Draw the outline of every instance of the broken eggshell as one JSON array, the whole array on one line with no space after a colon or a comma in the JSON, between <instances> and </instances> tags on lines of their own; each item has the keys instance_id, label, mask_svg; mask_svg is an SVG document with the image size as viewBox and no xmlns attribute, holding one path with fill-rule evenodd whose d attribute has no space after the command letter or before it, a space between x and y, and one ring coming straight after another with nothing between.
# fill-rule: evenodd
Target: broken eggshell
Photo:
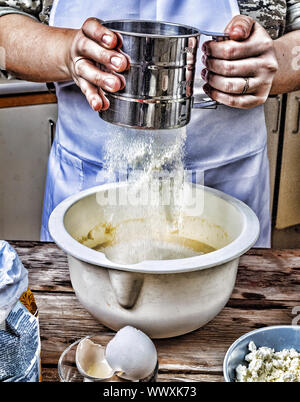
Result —
<instances>
[{"instance_id":1,"label":"broken eggshell","mask_svg":"<svg viewBox=\"0 0 300 402\"><path fill-rule=\"evenodd\" d=\"M105 358L105 348L100 345L95 343L88 337L81 339L77 347L75 359L77 368L81 375L85 377L85 379L93 381L98 381L105 380L111 378L114 374L114 370L110 366Z\"/></svg>"},{"instance_id":2,"label":"broken eggshell","mask_svg":"<svg viewBox=\"0 0 300 402\"><path fill-rule=\"evenodd\" d=\"M131 326L126 326L117 332L113 339L107 344L105 354L106 359L111 368L116 372L119 372L119 377L127 380L138 381L147 377L153 373L157 364L157 352L155 346L150 338L143 332Z\"/></svg>"}]
</instances>

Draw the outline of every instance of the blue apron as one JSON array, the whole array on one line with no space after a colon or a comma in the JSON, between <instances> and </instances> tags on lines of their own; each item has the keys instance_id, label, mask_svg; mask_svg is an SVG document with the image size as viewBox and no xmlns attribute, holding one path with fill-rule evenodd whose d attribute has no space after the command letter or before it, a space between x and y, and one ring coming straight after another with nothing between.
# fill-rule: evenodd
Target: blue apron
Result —
<instances>
[{"instance_id":1,"label":"blue apron","mask_svg":"<svg viewBox=\"0 0 300 402\"><path fill-rule=\"evenodd\" d=\"M197 171L205 171L205 185L219 189L245 202L256 212L261 224L261 234L256 246L270 247L269 175L269 168L267 154L267 139L263 105L248 111L221 106L216 110L193 110L191 122L187 127L187 135L185 165L186 169ZM100 172L103 167L105 145L110 128L110 124L103 121L90 107L84 96L74 82L56 83L58 103L58 117L55 140L53 144L49 159L41 234L41 240L52 240L48 231L48 219L53 209L64 199L70 195L92 186L98 185L106 180L104 174L102 180ZM222 32L227 24L239 11L236 0L114 0L113 5L105 0L98 1L90 0L55 0L50 17L50 25L58 27L80 28L84 21L91 16L104 20L113 19L152 19L186 24L205 30L218 31ZM198 54L197 74L200 78L202 56ZM201 80L196 80L196 93Z\"/></svg>"}]
</instances>

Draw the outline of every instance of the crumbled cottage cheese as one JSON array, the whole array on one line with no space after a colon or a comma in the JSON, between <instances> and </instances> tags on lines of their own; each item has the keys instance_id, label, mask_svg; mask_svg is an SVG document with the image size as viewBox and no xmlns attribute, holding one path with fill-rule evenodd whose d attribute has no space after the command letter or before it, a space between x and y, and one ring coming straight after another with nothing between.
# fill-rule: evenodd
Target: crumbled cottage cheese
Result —
<instances>
[{"instance_id":1,"label":"crumbled cottage cheese","mask_svg":"<svg viewBox=\"0 0 300 402\"><path fill-rule=\"evenodd\" d=\"M248 367L240 364L236 369L236 382L300 382L300 354L294 349L285 349L279 352L275 352L275 350L267 347L263 347L257 348L253 341L251 341L248 346L250 353L246 355L245 360L249 363Z\"/></svg>"}]
</instances>

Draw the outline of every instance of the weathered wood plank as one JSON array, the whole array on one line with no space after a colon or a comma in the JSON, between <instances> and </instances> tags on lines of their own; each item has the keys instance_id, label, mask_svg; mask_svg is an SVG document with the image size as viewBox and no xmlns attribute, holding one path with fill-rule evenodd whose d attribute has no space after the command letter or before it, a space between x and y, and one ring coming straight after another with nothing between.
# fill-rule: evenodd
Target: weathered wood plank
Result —
<instances>
[{"instance_id":1,"label":"weathered wood plank","mask_svg":"<svg viewBox=\"0 0 300 402\"><path fill-rule=\"evenodd\" d=\"M222 381L222 363L228 347L241 335L254 329L269 325L290 324L295 317L292 312L293 308L300 304L300 250L262 250L256 249L250 251L241 258L236 285L232 296L227 305L218 316L204 327L187 335L171 339L154 341L157 347L160 362L159 381ZM28 242L11 242L29 272L30 287L34 292L40 313L40 323L42 346L43 381L57 381L57 362L62 351L74 341L84 336L94 334L101 335L103 346L112 338L113 332L96 321L79 303L72 289L68 272L66 255L52 243Z\"/></svg>"},{"instance_id":2,"label":"weathered wood plank","mask_svg":"<svg viewBox=\"0 0 300 402\"><path fill-rule=\"evenodd\" d=\"M30 286L33 291L52 291L73 292L73 291L70 281L66 254L53 243L31 242L23 241L11 242L11 243L15 248L22 262L29 272L29 282Z\"/></svg>"},{"instance_id":3,"label":"weathered wood plank","mask_svg":"<svg viewBox=\"0 0 300 402\"><path fill-rule=\"evenodd\" d=\"M250 251L241 258L237 280L232 299L241 299L243 300L254 299L270 301L281 300L298 300L300 292L300 250L264 250L255 249ZM56 291L73 292L70 282L65 253L58 249L56 245L52 243L28 242L12 242L20 256L21 260L29 270L30 285L33 291Z\"/></svg>"},{"instance_id":4,"label":"weathered wood plank","mask_svg":"<svg viewBox=\"0 0 300 402\"><path fill-rule=\"evenodd\" d=\"M201 373L203 374L169 374L159 373L157 379L158 382L224 382L224 378L223 375L216 375ZM57 370L54 368L43 368L43 381L48 382L55 382L59 381Z\"/></svg>"},{"instance_id":5,"label":"weathered wood plank","mask_svg":"<svg viewBox=\"0 0 300 402\"><path fill-rule=\"evenodd\" d=\"M224 382L223 374L208 374L204 373L198 374L194 374L174 373L176 374L168 373L159 373L157 378L158 382ZM43 367L42 377L44 382L55 382L59 381L57 370L55 367Z\"/></svg>"},{"instance_id":6,"label":"weathered wood plank","mask_svg":"<svg viewBox=\"0 0 300 402\"><path fill-rule=\"evenodd\" d=\"M293 317L292 312L294 304L289 302L284 302L279 308L264 310L263 307L257 311L227 307L212 321L204 327L192 333L176 338L164 340L154 340L157 348L160 360L160 369L166 372L180 373L185 372L199 373L204 372L221 373L224 356L229 346L241 335L254 329L269 325L290 324ZM42 346L42 359L43 365L55 365L60 355L67 345L84 336L94 334L101 335L103 346L112 338L113 332L94 320L92 316L81 307L75 296L68 294L57 295L47 294L37 294L37 303L40 309L40 319Z\"/></svg>"},{"instance_id":7,"label":"weathered wood plank","mask_svg":"<svg viewBox=\"0 0 300 402\"><path fill-rule=\"evenodd\" d=\"M233 293L231 299L257 299L269 301L292 300L299 301L300 287L300 254L299 250L262 250L252 249L240 259L239 271L235 288Z\"/></svg>"}]
</instances>

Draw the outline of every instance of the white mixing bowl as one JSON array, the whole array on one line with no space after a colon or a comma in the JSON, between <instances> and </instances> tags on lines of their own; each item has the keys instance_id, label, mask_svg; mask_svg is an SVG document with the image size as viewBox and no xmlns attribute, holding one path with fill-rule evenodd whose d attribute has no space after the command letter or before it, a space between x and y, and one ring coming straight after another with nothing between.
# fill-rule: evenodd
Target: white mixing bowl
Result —
<instances>
[{"instance_id":1,"label":"white mixing bowl","mask_svg":"<svg viewBox=\"0 0 300 402\"><path fill-rule=\"evenodd\" d=\"M109 328L117 330L126 325L130 325L140 329L153 338L164 338L176 336L192 331L204 325L215 317L226 304L234 288L240 256L253 246L259 236L259 222L253 211L242 202L219 191L198 185L191 186L199 198L203 200L203 206L197 210L188 207L184 211L184 224L180 235L192 241L202 242L217 250L212 252L187 258L168 260L148 260L133 264L121 264L110 261L105 254L80 243L78 239L86 239L88 245L93 246L93 239L89 244L88 233L98 224L105 223L106 209L98 200L107 195L110 190L123 188L127 185L111 183L92 188L73 195L62 202L54 209L49 220L49 229L53 239L59 247L67 253L72 285L81 304L98 320ZM124 224L132 219L140 220L140 209L127 207L115 207L115 220ZM134 232L137 238L142 237L144 233ZM158 226L164 224L158 221ZM133 235L128 232L128 237Z\"/></svg>"}]
</instances>

